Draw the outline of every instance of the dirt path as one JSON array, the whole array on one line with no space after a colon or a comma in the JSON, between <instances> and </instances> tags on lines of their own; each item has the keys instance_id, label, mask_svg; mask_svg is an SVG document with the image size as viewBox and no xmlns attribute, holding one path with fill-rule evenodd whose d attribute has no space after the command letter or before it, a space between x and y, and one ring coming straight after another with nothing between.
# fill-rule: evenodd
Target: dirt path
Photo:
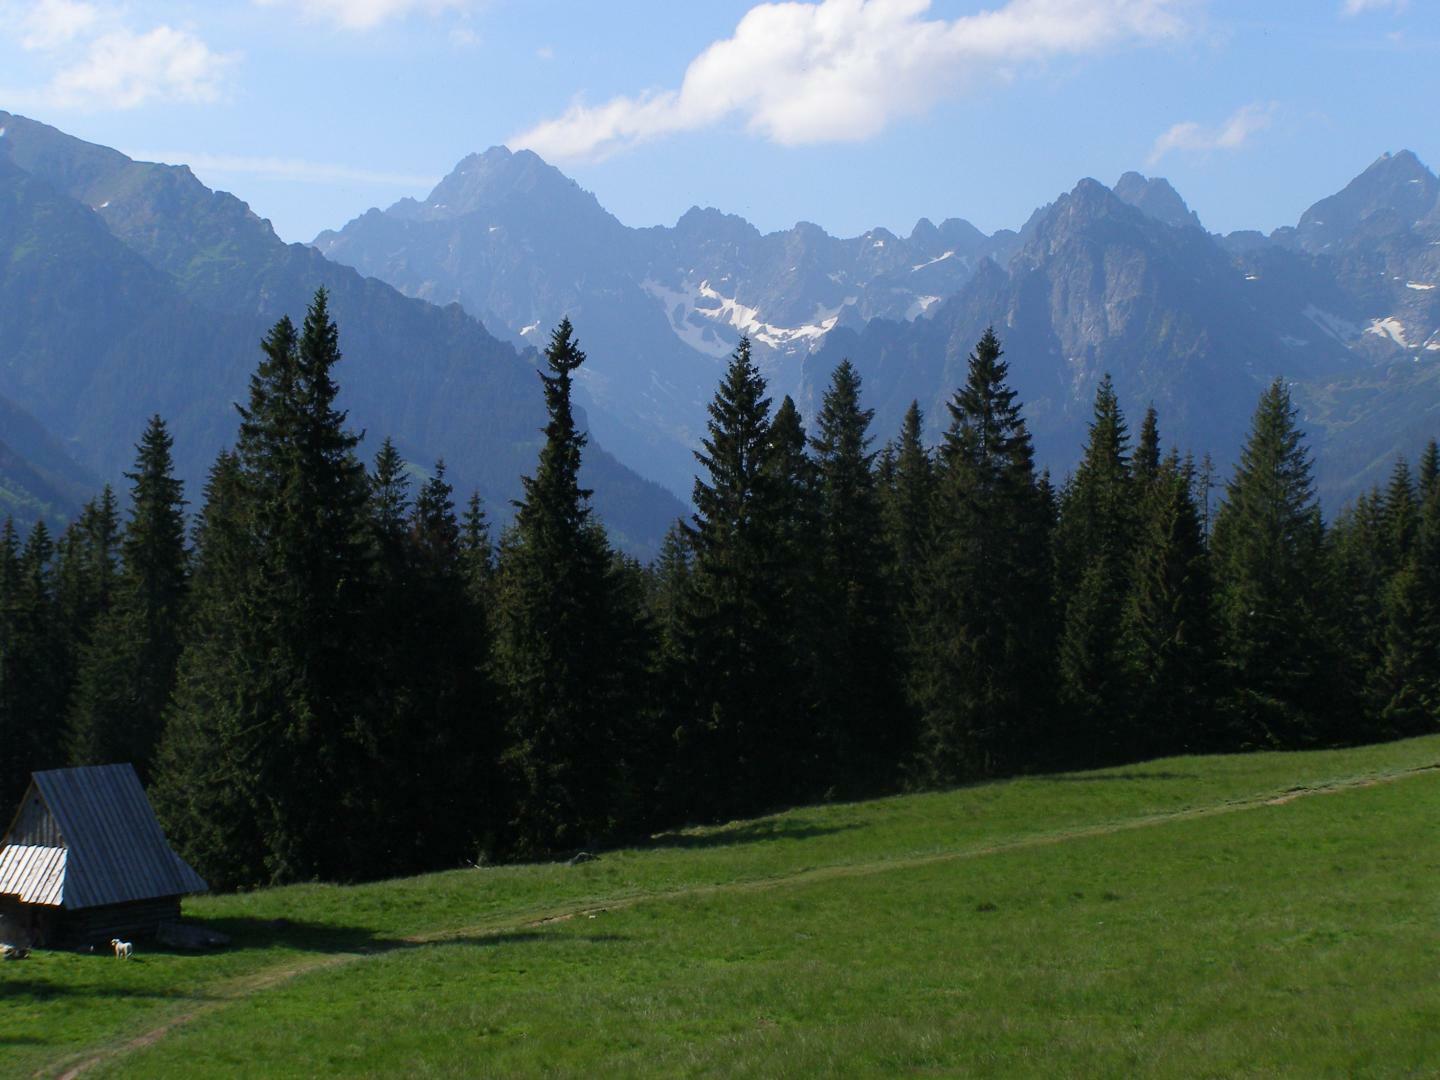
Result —
<instances>
[{"instance_id":1,"label":"dirt path","mask_svg":"<svg viewBox=\"0 0 1440 1080\"><path fill-rule=\"evenodd\" d=\"M873 875L1057 844L1195 819L1283 805L1304 797L1341 793L1440 771L1439 763L1389 773L1360 776L1228 802L1143 816L1128 820L1040 833L979 847L921 855L811 868L772 877L651 892L579 908L561 909L536 917L408 935L382 946L299 960L240 977L217 988L213 999L205 1005L175 1014L139 1036L92 1054L70 1057L36 1072L34 1076L73 1080L99 1066L159 1042L176 1029L234 1003L315 972L356 962L399 948L438 944L461 938L500 935L653 902L689 897L755 892L814 882Z\"/></svg>"}]
</instances>

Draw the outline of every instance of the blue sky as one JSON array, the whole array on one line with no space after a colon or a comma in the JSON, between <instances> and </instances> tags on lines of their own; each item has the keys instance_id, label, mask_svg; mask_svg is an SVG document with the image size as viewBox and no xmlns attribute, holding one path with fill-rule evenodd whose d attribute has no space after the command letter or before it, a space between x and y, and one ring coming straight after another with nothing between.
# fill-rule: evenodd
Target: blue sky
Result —
<instances>
[{"instance_id":1,"label":"blue sky","mask_svg":"<svg viewBox=\"0 0 1440 1080\"><path fill-rule=\"evenodd\" d=\"M305 241L373 206L424 193L464 155L500 143L533 145L629 225L671 224L692 204L717 206L773 230L806 218L841 236L879 225L906 234L918 218L966 217L986 231L1013 226L1085 175L1111 184L1126 168L1168 177L1214 231L1292 224L1307 205L1340 187L1383 151L1410 148L1433 168L1440 164L1440 17L1434 0L823 0L796 3L538 0L0 0L0 106L140 157L189 163L205 182L242 196L288 240Z\"/></svg>"}]
</instances>

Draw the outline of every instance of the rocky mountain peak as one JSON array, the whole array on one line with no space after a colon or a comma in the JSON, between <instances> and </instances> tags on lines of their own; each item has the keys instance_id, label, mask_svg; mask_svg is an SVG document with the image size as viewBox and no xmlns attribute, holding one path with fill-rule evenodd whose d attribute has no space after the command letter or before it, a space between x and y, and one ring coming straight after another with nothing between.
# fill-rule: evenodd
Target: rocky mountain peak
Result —
<instances>
[{"instance_id":1,"label":"rocky mountain peak","mask_svg":"<svg viewBox=\"0 0 1440 1080\"><path fill-rule=\"evenodd\" d=\"M1297 241L1302 248L1314 252L1326 251L1344 242L1361 230L1384 233L1408 228L1433 210L1440 199L1440 180L1409 150L1383 154L1339 192L1316 203L1301 216L1297 232Z\"/></svg>"},{"instance_id":2,"label":"rocky mountain peak","mask_svg":"<svg viewBox=\"0 0 1440 1080\"><path fill-rule=\"evenodd\" d=\"M430 219L453 218L519 201L604 215L604 211L593 195L529 150L511 151L502 145L467 156L434 188L422 205L422 215Z\"/></svg>"},{"instance_id":3,"label":"rocky mountain peak","mask_svg":"<svg viewBox=\"0 0 1440 1080\"><path fill-rule=\"evenodd\" d=\"M1203 227L1197 214L1188 207L1184 200L1166 179L1159 177L1148 178L1137 172L1129 171L1122 175L1113 188L1115 196L1140 210L1147 215L1168 225L1179 227Z\"/></svg>"}]
</instances>

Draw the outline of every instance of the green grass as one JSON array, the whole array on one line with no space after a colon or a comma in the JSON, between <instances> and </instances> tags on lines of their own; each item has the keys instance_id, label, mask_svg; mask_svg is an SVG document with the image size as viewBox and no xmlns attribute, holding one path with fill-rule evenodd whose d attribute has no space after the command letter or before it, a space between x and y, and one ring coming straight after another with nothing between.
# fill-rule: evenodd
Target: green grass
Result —
<instances>
[{"instance_id":1,"label":"green grass","mask_svg":"<svg viewBox=\"0 0 1440 1080\"><path fill-rule=\"evenodd\" d=\"M1067 1075L1430 1075L1440 1060L1440 772L1413 772L1440 762L1440 737L1341 752L1174 759L1110 771L973 787L946 793L798 810L758 821L671 835L644 849L607 853L595 863L472 870L352 888L307 886L191 901L186 914L235 933L233 949L207 958L144 952L133 962L49 952L0 969L0 1070L54 1074L178 1018L187 1018L151 1044L98 1060L92 1075L478 1075L924 1073ZM1329 789L1336 793L1269 804L1279 795Z\"/></svg>"}]
</instances>

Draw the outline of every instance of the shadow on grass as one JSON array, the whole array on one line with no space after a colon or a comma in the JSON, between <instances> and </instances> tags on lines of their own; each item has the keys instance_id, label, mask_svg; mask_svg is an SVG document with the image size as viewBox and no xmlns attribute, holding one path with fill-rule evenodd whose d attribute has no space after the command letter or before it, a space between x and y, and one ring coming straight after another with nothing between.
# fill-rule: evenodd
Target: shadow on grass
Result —
<instances>
[{"instance_id":1,"label":"shadow on grass","mask_svg":"<svg viewBox=\"0 0 1440 1080\"><path fill-rule=\"evenodd\" d=\"M563 934L548 928L489 934L475 934L419 940L398 939L379 935L367 929L284 919L234 918L186 918L187 924L221 932L230 937L230 944L211 953L282 948L302 952L366 955L445 945L490 947L563 938L568 940L611 941L624 940L612 935ZM176 955L204 955L156 947L152 952Z\"/></svg>"},{"instance_id":2,"label":"shadow on grass","mask_svg":"<svg viewBox=\"0 0 1440 1080\"><path fill-rule=\"evenodd\" d=\"M1164 771L1132 771L1121 773L1110 773L1102 775L1084 774L1054 774L1035 777L1045 781L1067 783L1077 783L1161 780L1191 780L1200 779L1199 774Z\"/></svg>"},{"instance_id":3,"label":"shadow on grass","mask_svg":"<svg viewBox=\"0 0 1440 1080\"><path fill-rule=\"evenodd\" d=\"M25 998L36 1002L69 997L92 998L140 998L164 1000L205 1000L204 996L188 992L159 989L142 989L127 985L97 987L92 985L74 986L61 982L42 979L9 979L0 984L0 1003L13 999ZM8 1037L0 1037L1 1042Z\"/></svg>"},{"instance_id":4,"label":"shadow on grass","mask_svg":"<svg viewBox=\"0 0 1440 1080\"><path fill-rule=\"evenodd\" d=\"M863 824L854 822L829 825L818 825L788 820L739 823L698 834L672 832L657 834L643 846L650 848L702 849L774 841L798 841L863 828Z\"/></svg>"}]
</instances>

